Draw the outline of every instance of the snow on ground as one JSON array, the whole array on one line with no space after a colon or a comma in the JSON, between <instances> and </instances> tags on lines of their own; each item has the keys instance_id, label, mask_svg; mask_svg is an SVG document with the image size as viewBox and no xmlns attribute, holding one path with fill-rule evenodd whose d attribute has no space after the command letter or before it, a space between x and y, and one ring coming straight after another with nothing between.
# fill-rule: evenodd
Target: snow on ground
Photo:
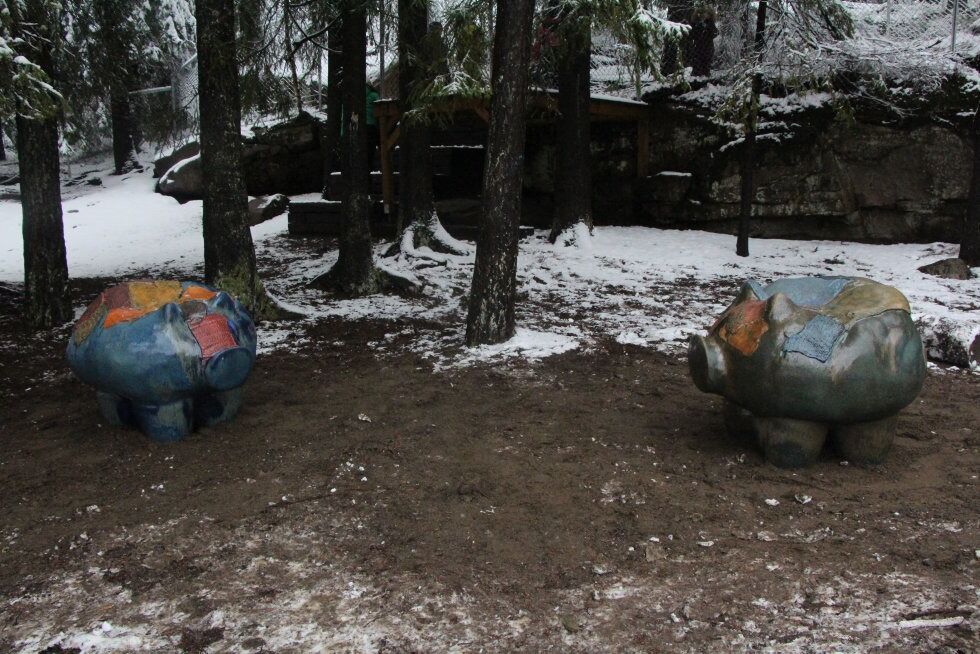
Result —
<instances>
[{"instance_id":1,"label":"snow on ground","mask_svg":"<svg viewBox=\"0 0 980 654\"><path fill-rule=\"evenodd\" d=\"M752 240L752 256L743 259L734 254L734 237L714 233L631 227L598 227L587 247L555 247L542 231L522 241L519 262L518 334L506 344L472 349L462 347L466 302L474 256L405 257L380 259L388 244L378 244L376 254L388 270L420 281L424 285L416 297L382 295L340 301L306 287L307 282L330 267L337 258L336 250L321 253L319 241L289 238L286 215L253 227L253 236L269 290L286 305L306 315L306 321L265 325L260 330L260 350L302 347L307 323L326 317L392 320L397 327L385 340L372 344L384 352L406 342L437 368L520 357L531 360L587 346L601 339L679 352L689 335L703 329L730 302L744 278L770 280L778 277L816 274L865 276L895 286L907 294L928 346L934 350L939 338L951 338L966 349L980 334L980 277L965 281L940 279L918 272L919 265L956 255L956 246L941 243L878 245L833 241ZM182 204L153 192L153 178L146 172L120 177L103 176L104 187L64 200L64 220L70 274L77 277L129 278L157 274L200 276L203 257L199 201ZM23 276L20 204L0 201L0 282L19 282Z\"/></svg>"},{"instance_id":2,"label":"snow on ground","mask_svg":"<svg viewBox=\"0 0 980 654\"><path fill-rule=\"evenodd\" d=\"M795 553L778 550L719 575L713 566L697 565L697 552L690 554L687 569L662 577L654 573L641 578L613 572L560 592L552 610L525 609L520 602L475 588L449 589L422 574L396 573L373 577L358 571L343 549L344 537L363 525L332 519L327 524L279 523L256 532L248 525L226 528L216 540L210 524L204 536L195 534L195 517L186 516L160 525L144 525L77 539L70 544L81 562L44 580L25 583L24 592L8 602L5 609L18 616L8 635L17 654L78 649L87 654L107 652L162 652L180 650L188 634L213 635L211 651L333 652L424 651L468 652L554 649L557 643L568 651L635 650L634 639L651 630L671 639L677 651L703 651L706 633L717 651L805 652L830 651L855 654L873 649L917 650L943 642L944 628L970 624L975 605L960 602L976 588L896 571L872 575L815 563L799 571ZM144 567L150 581L163 571L190 564L198 573L174 584L145 583L137 595L104 553L134 547L150 553ZM738 582L754 586L753 602L736 602L720 618L703 613L706 600ZM309 520L322 515L328 500L315 500L304 511ZM917 617L926 606L953 617ZM807 539L787 534L787 542L805 544Z\"/></svg>"}]
</instances>

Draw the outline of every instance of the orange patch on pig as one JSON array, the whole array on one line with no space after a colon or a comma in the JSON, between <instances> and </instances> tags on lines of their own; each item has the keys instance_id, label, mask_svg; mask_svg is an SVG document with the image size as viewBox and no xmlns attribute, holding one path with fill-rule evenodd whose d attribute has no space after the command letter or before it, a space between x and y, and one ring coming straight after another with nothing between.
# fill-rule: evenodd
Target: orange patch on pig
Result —
<instances>
[{"instance_id":1,"label":"orange patch on pig","mask_svg":"<svg viewBox=\"0 0 980 654\"><path fill-rule=\"evenodd\" d=\"M148 310L123 307L113 309L109 311L103 323L103 328L107 329L119 323L132 321L137 319L148 313Z\"/></svg>"},{"instance_id":2,"label":"orange patch on pig","mask_svg":"<svg viewBox=\"0 0 980 654\"><path fill-rule=\"evenodd\" d=\"M712 332L734 349L746 356L751 355L757 348L763 334L767 332L769 328L764 316L766 302L761 300L747 300L727 310L712 328Z\"/></svg>"},{"instance_id":3,"label":"orange patch on pig","mask_svg":"<svg viewBox=\"0 0 980 654\"><path fill-rule=\"evenodd\" d=\"M181 296L181 301L194 300L206 301L214 297L217 293L206 288L198 286L188 286L183 292Z\"/></svg>"}]
</instances>

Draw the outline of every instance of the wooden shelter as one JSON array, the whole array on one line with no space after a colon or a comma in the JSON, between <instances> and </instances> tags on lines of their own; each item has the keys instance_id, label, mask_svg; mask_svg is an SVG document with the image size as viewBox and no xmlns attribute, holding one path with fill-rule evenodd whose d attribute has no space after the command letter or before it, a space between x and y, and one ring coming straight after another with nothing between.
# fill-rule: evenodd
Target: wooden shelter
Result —
<instances>
[{"instance_id":1,"label":"wooden shelter","mask_svg":"<svg viewBox=\"0 0 980 654\"><path fill-rule=\"evenodd\" d=\"M649 128L650 112L647 103L608 95L593 95L590 104L590 114L593 122L636 123L636 176L642 178L648 176L649 158ZM380 161L382 177L382 194L385 213L389 213L395 201L394 187L393 152L399 137L399 125L402 113L397 99L388 99L375 102L373 111L378 123L380 135ZM450 97L443 100L438 110L448 117L447 123L472 123L472 117L476 117L484 129L490 124L489 99L477 99ZM553 90L532 90L528 96L529 127L553 123L558 112L558 93Z\"/></svg>"}]
</instances>

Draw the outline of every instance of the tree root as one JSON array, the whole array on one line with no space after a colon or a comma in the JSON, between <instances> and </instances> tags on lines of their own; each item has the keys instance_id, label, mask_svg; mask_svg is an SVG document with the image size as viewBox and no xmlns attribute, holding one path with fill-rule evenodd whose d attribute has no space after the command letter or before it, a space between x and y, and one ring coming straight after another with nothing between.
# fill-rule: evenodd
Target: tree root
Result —
<instances>
[{"instance_id":1,"label":"tree root","mask_svg":"<svg viewBox=\"0 0 980 654\"><path fill-rule=\"evenodd\" d=\"M592 244L592 228L584 222L580 221L553 235L552 240L556 247L573 247L585 251L591 250Z\"/></svg>"},{"instance_id":2,"label":"tree root","mask_svg":"<svg viewBox=\"0 0 980 654\"><path fill-rule=\"evenodd\" d=\"M472 254L472 250L469 245L452 237L444 228L434 211L427 221L415 221L405 229L400 240L392 245L385 253L386 257L402 254L410 258L423 259L443 263L447 262L451 256L468 256ZM428 251L421 250L426 247Z\"/></svg>"},{"instance_id":3,"label":"tree root","mask_svg":"<svg viewBox=\"0 0 980 654\"><path fill-rule=\"evenodd\" d=\"M392 293L404 296L414 296L419 293L422 285L420 281L414 278L404 276L383 266L375 265L365 281L355 286L351 286L343 283L336 263L329 270L310 281L306 286L332 294L340 298L352 298L381 293Z\"/></svg>"}]
</instances>

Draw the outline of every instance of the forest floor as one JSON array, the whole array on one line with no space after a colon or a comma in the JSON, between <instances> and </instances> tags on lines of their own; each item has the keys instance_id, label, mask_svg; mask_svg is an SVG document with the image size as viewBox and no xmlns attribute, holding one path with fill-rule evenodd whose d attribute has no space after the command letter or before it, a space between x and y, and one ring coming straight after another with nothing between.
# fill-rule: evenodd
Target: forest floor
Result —
<instances>
[{"instance_id":1,"label":"forest floor","mask_svg":"<svg viewBox=\"0 0 980 654\"><path fill-rule=\"evenodd\" d=\"M101 426L93 394L69 373L63 355L69 325L37 336L24 334L19 311L18 206L0 203L0 652L344 652L485 651L976 651L980 646L980 374L931 364L923 395L900 414L898 443L884 465L866 468L844 463L830 451L812 468L793 472L767 466L756 447L725 436L718 399L698 392L689 379L680 344L727 304L743 278L819 272L869 275L905 290L924 332L942 323L968 344L980 328L980 280L940 280L917 274L916 265L951 253L949 244L878 246L834 242L753 240L753 258L736 259L724 235L631 228L598 228L591 251L557 251L537 235L521 243L519 336L502 347L471 349L461 347L461 317L473 257L386 259L384 265L425 284L418 296L339 301L313 293L304 285L337 257L334 243L287 238L283 217L252 228L263 277L275 295L307 316L302 320L259 325L260 355L247 386L248 403L231 425L199 431L180 444L159 447L136 432ZM180 205L152 193L152 181L134 174L93 190L70 187L65 203L66 237L77 312L109 283L147 276L200 276L200 203Z\"/></svg>"},{"instance_id":2,"label":"forest floor","mask_svg":"<svg viewBox=\"0 0 980 654\"><path fill-rule=\"evenodd\" d=\"M613 340L532 363L518 359L503 366L483 363L433 372L431 364L409 351L385 354L367 345L393 330L388 322L324 319L311 328L300 350L260 356L247 388L249 402L233 424L196 433L179 445L160 447L132 431L101 426L92 392L71 376L62 358L65 330L30 339L17 327L16 308L7 303L0 312L0 334L18 347L0 349L0 506L0 650L12 652L231 651L235 652L592 651L975 651L978 646L980 376L933 367L921 397L901 414L897 444L884 466L869 468L846 465L830 452L810 469L793 472L769 467L754 447L725 437L718 401L695 390L682 359ZM94 295L106 280L83 280L75 289L77 297Z\"/></svg>"}]
</instances>

